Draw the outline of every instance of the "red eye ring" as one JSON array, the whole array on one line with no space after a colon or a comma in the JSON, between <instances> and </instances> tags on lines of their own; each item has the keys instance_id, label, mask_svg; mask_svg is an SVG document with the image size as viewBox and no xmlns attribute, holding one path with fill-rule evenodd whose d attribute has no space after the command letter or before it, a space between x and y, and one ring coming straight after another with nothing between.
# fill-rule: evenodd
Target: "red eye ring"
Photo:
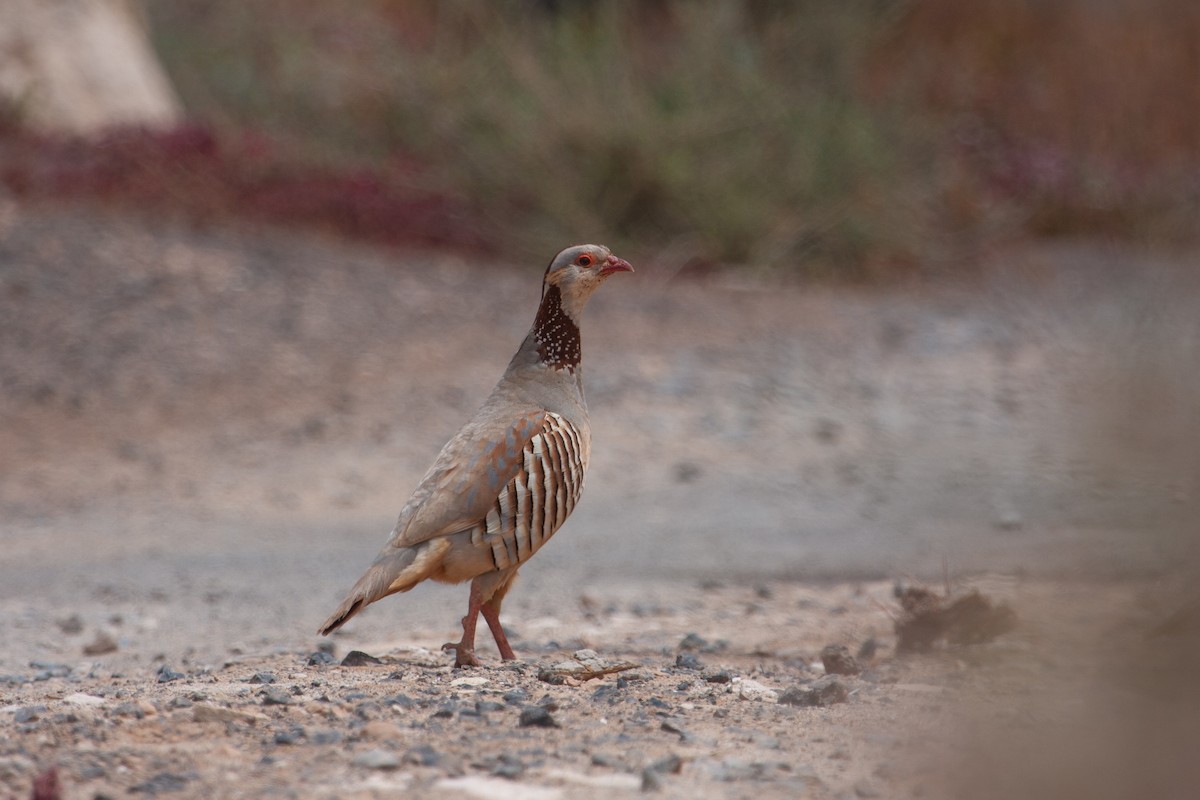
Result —
<instances>
[{"instance_id":1,"label":"red eye ring","mask_svg":"<svg viewBox=\"0 0 1200 800\"><path fill-rule=\"evenodd\" d=\"M576 262L579 266L586 267L590 266L592 263L592 256L585 254L579 256Z\"/></svg>"}]
</instances>

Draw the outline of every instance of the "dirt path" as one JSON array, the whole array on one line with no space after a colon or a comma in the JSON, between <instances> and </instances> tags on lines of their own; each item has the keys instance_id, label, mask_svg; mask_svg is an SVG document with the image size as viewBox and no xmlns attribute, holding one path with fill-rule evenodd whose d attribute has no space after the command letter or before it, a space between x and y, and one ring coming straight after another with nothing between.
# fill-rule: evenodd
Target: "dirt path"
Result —
<instances>
[{"instance_id":1,"label":"dirt path","mask_svg":"<svg viewBox=\"0 0 1200 800\"><path fill-rule=\"evenodd\" d=\"M263 796L613 796L659 782L666 796L948 796L1000 785L1001 765L977 758L1061 723L1084 725L1092 697L1118 698L1129 725L1100 724L1063 758L1145 754L1124 736L1145 718L1175 736L1159 750L1166 762L1194 733L1171 712L1157 718L1160 690L1128 677L1126 657L1184 592L1198 482L1194 374L1177 366L1200 358L1189 261L1085 246L1005 255L983 282L870 291L673 280L651 267L593 301L584 337L596 443L586 498L563 533L526 570L505 608L524 665L452 674L435 648L453 635L464 591L432 586L372 609L335 640L338 657L362 649L386 663L356 668L306 664L319 643L312 631L374 552L427 462L490 386L528 324L536 299L536 270L358 248L312 236L186 229L9 205L0 206L0 643L0 797L25 796L35 773L57 763L66 795ZM891 579L940 576L945 561L953 575L1026 575L985 583L1019 610L1023 627L993 644L897 660L893 655ZM865 676L845 679L850 701L821 709L777 704L770 695L820 678L819 650L834 642L856 649L873 636L881 649ZM584 648L637 669L573 686L549 686L536 673ZM561 728L520 727L520 713L548 695ZM688 632L711 643L694 656L729 683L675 662ZM1146 664L1188 664L1187 638L1153 651ZM1174 674L1150 672L1169 692L1184 693ZM1098 653L1124 655L1097 675ZM757 698L744 696L748 680L767 687ZM1185 774L1165 762L1164 781ZM159 683L163 666L182 677Z\"/></svg>"}]
</instances>

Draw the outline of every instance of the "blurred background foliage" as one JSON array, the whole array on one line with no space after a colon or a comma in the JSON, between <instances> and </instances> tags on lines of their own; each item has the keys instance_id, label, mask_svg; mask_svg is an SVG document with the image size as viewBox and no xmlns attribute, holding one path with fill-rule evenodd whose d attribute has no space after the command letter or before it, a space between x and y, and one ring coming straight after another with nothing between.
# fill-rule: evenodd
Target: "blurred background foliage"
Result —
<instances>
[{"instance_id":1,"label":"blurred background foliage","mask_svg":"<svg viewBox=\"0 0 1200 800\"><path fill-rule=\"evenodd\" d=\"M144 4L152 39L194 124L164 137L111 136L104 145L123 167L102 167L66 144L8 170L8 183L38 192L38 158L73 164L53 170L59 184L206 216L229 213L324 226L372 238L542 256L568 241L599 238L624 251L696 268L718 262L855 278L876 277L952 260L968 248L1017 236L1101 235L1161 244L1195 239L1200 221L1200 4L1188 0L811 0L501 1L369 0L338 4L308 0L174 0Z\"/></svg>"}]
</instances>

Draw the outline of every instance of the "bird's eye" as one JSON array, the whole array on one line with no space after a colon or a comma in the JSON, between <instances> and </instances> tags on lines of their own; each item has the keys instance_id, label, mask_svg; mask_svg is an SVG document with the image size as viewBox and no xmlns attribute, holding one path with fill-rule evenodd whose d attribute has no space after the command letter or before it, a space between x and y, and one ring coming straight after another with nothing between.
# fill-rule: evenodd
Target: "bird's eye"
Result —
<instances>
[{"instance_id":1,"label":"bird's eye","mask_svg":"<svg viewBox=\"0 0 1200 800\"><path fill-rule=\"evenodd\" d=\"M592 256L584 254L579 256L576 263L582 267L589 267L592 263Z\"/></svg>"}]
</instances>

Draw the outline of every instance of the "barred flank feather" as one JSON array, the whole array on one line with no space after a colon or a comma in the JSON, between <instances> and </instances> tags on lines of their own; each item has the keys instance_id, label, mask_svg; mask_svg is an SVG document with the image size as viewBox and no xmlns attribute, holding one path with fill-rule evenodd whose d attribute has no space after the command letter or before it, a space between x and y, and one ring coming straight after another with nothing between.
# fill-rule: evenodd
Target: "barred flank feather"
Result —
<instances>
[{"instance_id":1,"label":"barred flank feather","mask_svg":"<svg viewBox=\"0 0 1200 800\"><path fill-rule=\"evenodd\" d=\"M554 413L547 413L538 433L530 439L523 451L523 461L515 476L505 485L482 523L472 528L471 539L473 546L490 549L494 568L498 570L525 563L556 532L573 510L581 495L587 455L582 435L569 421Z\"/></svg>"}]
</instances>

